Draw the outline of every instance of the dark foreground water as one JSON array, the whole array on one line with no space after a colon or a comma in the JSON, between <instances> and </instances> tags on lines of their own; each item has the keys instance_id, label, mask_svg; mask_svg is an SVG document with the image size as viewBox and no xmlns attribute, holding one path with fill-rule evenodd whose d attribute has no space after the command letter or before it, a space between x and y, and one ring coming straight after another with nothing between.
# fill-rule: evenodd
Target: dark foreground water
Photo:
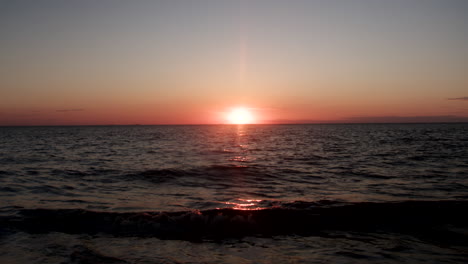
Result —
<instances>
[{"instance_id":1,"label":"dark foreground water","mask_svg":"<svg viewBox=\"0 0 468 264\"><path fill-rule=\"evenodd\" d=\"M136 126L84 127L0 127L0 263L466 263L468 256L468 124L358 124L351 125Z\"/></svg>"}]
</instances>

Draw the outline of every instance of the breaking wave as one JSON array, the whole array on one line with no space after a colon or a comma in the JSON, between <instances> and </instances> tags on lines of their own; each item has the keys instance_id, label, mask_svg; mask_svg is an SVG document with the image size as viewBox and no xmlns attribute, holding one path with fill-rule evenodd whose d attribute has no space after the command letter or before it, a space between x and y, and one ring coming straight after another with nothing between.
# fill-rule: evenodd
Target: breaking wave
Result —
<instances>
[{"instance_id":1,"label":"breaking wave","mask_svg":"<svg viewBox=\"0 0 468 264\"><path fill-rule=\"evenodd\" d=\"M125 213L92 211L80 209L27 209L16 207L6 207L1 209L0 224L3 233L17 230L34 233L60 232L74 234L109 234L115 236L153 237L164 239L181 239L185 240L216 239L250 236L299 235L307 236L311 235L328 236L333 231L388 232L404 233L441 241L446 240L463 243L468 237L468 201L414 201L379 203L345 203L329 201L295 202L258 210L239 210L227 208L200 211L162 212L129 212Z\"/></svg>"}]
</instances>

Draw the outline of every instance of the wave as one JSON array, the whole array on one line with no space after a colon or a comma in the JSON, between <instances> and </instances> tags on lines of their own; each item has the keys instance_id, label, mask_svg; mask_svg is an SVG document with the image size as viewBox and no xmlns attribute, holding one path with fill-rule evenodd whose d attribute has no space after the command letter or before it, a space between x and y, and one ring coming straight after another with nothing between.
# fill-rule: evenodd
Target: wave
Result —
<instances>
[{"instance_id":1,"label":"wave","mask_svg":"<svg viewBox=\"0 0 468 264\"><path fill-rule=\"evenodd\" d=\"M121 179L130 181L141 180L157 184L171 182L183 179L188 179L192 178L210 180L218 182L220 179L236 177L254 177L261 180L265 177L272 178L276 177L270 174L269 174L262 169L252 166L219 165L212 165L210 166L195 167L190 169L178 169L174 168L160 169L153 169L131 173L121 175Z\"/></svg>"},{"instance_id":2,"label":"wave","mask_svg":"<svg viewBox=\"0 0 468 264\"><path fill-rule=\"evenodd\" d=\"M116 236L153 237L164 239L182 239L186 240L215 239L249 236L300 235L328 235L333 231L370 232L400 232L439 241L464 242L468 241L468 201L412 201L385 203L345 203L329 201L296 202L258 210L239 210L228 208L199 211L165 212L133 212L125 213L92 211L80 209L27 209L16 207L0 208L0 233L19 231L34 233L60 232L74 234L108 234Z\"/></svg>"},{"instance_id":3,"label":"wave","mask_svg":"<svg viewBox=\"0 0 468 264\"><path fill-rule=\"evenodd\" d=\"M130 263L122 259L105 255L88 247L81 245L77 245L73 247L73 251L71 255L70 256L71 263L102 263L113 264L111 263L121 264Z\"/></svg>"}]
</instances>

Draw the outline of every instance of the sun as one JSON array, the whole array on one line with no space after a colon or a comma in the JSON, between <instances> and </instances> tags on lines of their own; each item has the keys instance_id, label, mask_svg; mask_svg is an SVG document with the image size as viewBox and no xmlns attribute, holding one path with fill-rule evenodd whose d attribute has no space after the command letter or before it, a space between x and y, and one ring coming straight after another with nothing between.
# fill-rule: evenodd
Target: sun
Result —
<instances>
[{"instance_id":1,"label":"sun","mask_svg":"<svg viewBox=\"0 0 468 264\"><path fill-rule=\"evenodd\" d=\"M247 108L241 107L233 109L228 113L227 118L228 122L232 124L250 124L254 122L254 118L250 111Z\"/></svg>"}]
</instances>

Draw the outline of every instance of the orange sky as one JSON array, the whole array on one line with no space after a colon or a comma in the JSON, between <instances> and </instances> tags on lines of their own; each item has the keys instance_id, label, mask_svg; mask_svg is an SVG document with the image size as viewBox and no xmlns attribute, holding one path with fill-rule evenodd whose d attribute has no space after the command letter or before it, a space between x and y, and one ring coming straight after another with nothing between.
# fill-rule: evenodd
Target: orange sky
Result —
<instances>
[{"instance_id":1,"label":"orange sky","mask_svg":"<svg viewBox=\"0 0 468 264\"><path fill-rule=\"evenodd\" d=\"M205 1L134 1L130 4L113 1L81 1L73 2L41 1L7 2L0 10L0 125L191 124L215 124L228 122L226 115L234 107L243 106L250 109L258 123L361 122L421 122L468 121L468 44L468 3L461 1L365 1L350 3L346 1Z\"/></svg>"}]
</instances>

